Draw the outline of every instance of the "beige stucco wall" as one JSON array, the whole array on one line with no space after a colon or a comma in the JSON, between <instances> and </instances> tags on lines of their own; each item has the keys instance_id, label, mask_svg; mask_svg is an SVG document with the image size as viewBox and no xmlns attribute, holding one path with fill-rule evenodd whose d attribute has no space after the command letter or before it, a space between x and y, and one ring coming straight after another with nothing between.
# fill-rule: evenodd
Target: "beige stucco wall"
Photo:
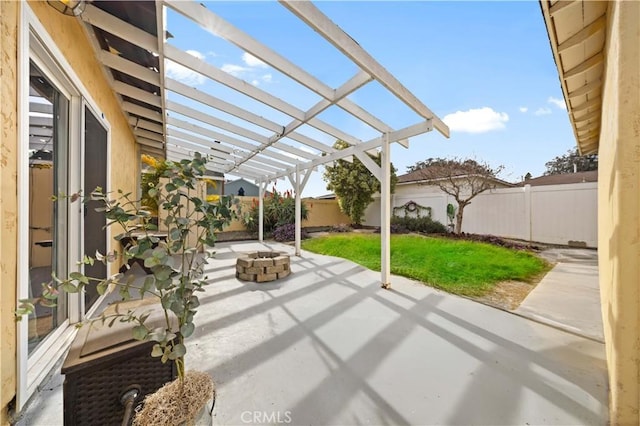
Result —
<instances>
[{"instance_id":1,"label":"beige stucco wall","mask_svg":"<svg viewBox=\"0 0 640 426\"><path fill-rule=\"evenodd\" d=\"M19 189L17 185L17 69L17 41L21 3L13 1L0 1L0 100L1 137L0 142L0 263L1 308L0 325L2 336L0 343L0 392L0 424L5 424L7 404L15 395L16 379L16 327L14 316L17 283L16 276L18 262L17 257L17 196ZM61 15L44 2L28 2L33 11L54 41L109 123L111 134L110 156L111 161L110 176L111 188L120 188L126 191L135 191L137 184L137 150L128 124L92 50L79 21L75 18Z\"/></svg>"},{"instance_id":2,"label":"beige stucco wall","mask_svg":"<svg viewBox=\"0 0 640 426\"><path fill-rule=\"evenodd\" d=\"M598 208L600 288L610 386L610 420L613 425L636 425L640 423L640 284L640 61L640 3L634 1L610 2L608 14L609 23L606 45L606 63L603 93L602 125L599 150L599 199Z\"/></svg>"},{"instance_id":3,"label":"beige stucco wall","mask_svg":"<svg viewBox=\"0 0 640 426\"><path fill-rule=\"evenodd\" d=\"M351 223L349 217L340 211L337 200L328 200L302 199L309 211L308 219L302 221L301 227L332 226L342 224L347 224ZM245 197L237 197L240 201L243 214L247 212L251 209L252 203L257 202L258 197L243 196ZM246 229L240 220L234 220L231 224L224 229L224 231L242 231Z\"/></svg>"},{"instance_id":4,"label":"beige stucco wall","mask_svg":"<svg viewBox=\"0 0 640 426\"><path fill-rule=\"evenodd\" d=\"M308 199L304 201L309 209L308 220L302 221L302 227L329 226L344 224L351 224L351 219L340 210L337 200L322 200Z\"/></svg>"},{"instance_id":5,"label":"beige stucco wall","mask_svg":"<svg viewBox=\"0 0 640 426\"><path fill-rule=\"evenodd\" d=\"M7 405L15 395L16 373L16 328L13 313L15 309L16 292L17 254L17 107L16 88L17 60L17 27L21 3L0 1L0 100L0 172L0 294L0 330L2 338L0 338L0 424L7 424Z\"/></svg>"}]
</instances>

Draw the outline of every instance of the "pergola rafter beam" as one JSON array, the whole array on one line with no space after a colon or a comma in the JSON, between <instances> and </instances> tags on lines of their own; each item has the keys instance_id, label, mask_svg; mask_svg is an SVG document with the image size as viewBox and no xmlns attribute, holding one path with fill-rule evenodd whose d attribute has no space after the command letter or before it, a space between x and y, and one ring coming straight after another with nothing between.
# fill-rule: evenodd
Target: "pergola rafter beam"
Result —
<instances>
[{"instance_id":1,"label":"pergola rafter beam","mask_svg":"<svg viewBox=\"0 0 640 426\"><path fill-rule=\"evenodd\" d=\"M173 136L193 141L193 142L204 145L209 146L213 149L229 154L233 153L233 148L215 142L215 138L211 140L205 137L204 138L197 135L193 135L186 133L178 129L170 128L166 131L168 131L169 136ZM184 123L185 125L190 123L175 119L172 119L170 125L177 127L175 124L179 125Z\"/></svg>"},{"instance_id":2,"label":"pergola rafter beam","mask_svg":"<svg viewBox=\"0 0 640 426\"><path fill-rule=\"evenodd\" d=\"M245 121L273 132L281 132L283 126L279 124L253 113L238 107L232 104L210 95L172 79L168 78L165 81L165 87L171 91L199 102L207 106L229 114ZM313 139L299 133L295 132L288 135L288 138L306 145L308 145ZM316 140L315 143L322 143Z\"/></svg>"},{"instance_id":3,"label":"pergola rafter beam","mask_svg":"<svg viewBox=\"0 0 640 426\"><path fill-rule=\"evenodd\" d=\"M434 127L444 136L449 137L449 127L443 122L425 105L380 64L354 40L320 11L315 5L307 1L286 1L280 0L281 4L317 32L365 71L375 78L392 93L423 118L433 120Z\"/></svg>"},{"instance_id":4,"label":"pergola rafter beam","mask_svg":"<svg viewBox=\"0 0 640 426\"><path fill-rule=\"evenodd\" d=\"M164 39L166 32L166 12L161 1L155 3L156 9L156 34L159 34L156 38L158 53L158 64L160 79L160 83L159 88L162 105L161 106L162 114L165 119L162 122L163 132L166 136L167 129L166 116L166 99L164 85L165 75L164 70L165 66Z\"/></svg>"},{"instance_id":5,"label":"pergola rafter beam","mask_svg":"<svg viewBox=\"0 0 640 426\"><path fill-rule=\"evenodd\" d=\"M325 99L331 101L335 95L334 90L330 87L290 61L235 27L200 4L190 1L184 1L168 0L167 5L183 15L197 23L204 29L225 39L268 64ZM378 131L388 131L392 128L348 99L343 99L335 104ZM352 144L355 142L340 138Z\"/></svg>"},{"instance_id":6,"label":"pergola rafter beam","mask_svg":"<svg viewBox=\"0 0 640 426\"><path fill-rule=\"evenodd\" d=\"M102 50L104 51L99 52L99 58L103 64L111 68L124 73L151 84L160 87L161 81L159 72L146 68L136 63L112 53Z\"/></svg>"},{"instance_id":7,"label":"pergola rafter beam","mask_svg":"<svg viewBox=\"0 0 640 426\"><path fill-rule=\"evenodd\" d=\"M129 116L128 120L130 125L133 126L134 130L138 128L149 130L158 133L163 133L163 126L157 123L148 121L134 116Z\"/></svg>"},{"instance_id":8,"label":"pergola rafter beam","mask_svg":"<svg viewBox=\"0 0 640 426\"><path fill-rule=\"evenodd\" d=\"M162 108L162 98L159 96L138 88L116 80L113 84L114 90L118 93L125 96L142 101L152 106Z\"/></svg>"},{"instance_id":9,"label":"pergola rafter beam","mask_svg":"<svg viewBox=\"0 0 640 426\"><path fill-rule=\"evenodd\" d=\"M206 62L168 44L165 47L166 57L175 62L239 92L283 113L293 118L302 122L306 122L317 129L338 139L342 139L347 138L349 143L355 144L361 142L360 140L319 119L307 118L304 111L286 102L279 98L268 93L245 81L233 76ZM277 132L271 139L276 140L282 137L282 132ZM331 150L331 146L326 146L326 149Z\"/></svg>"},{"instance_id":10,"label":"pergola rafter beam","mask_svg":"<svg viewBox=\"0 0 640 426\"><path fill-rule=\"evenodd\" d=\"M300 120L296 119L284 127L282 133L275 138L270 138L269 142L264 147L269 146L293 132L299 127L306 123L317 121L314 117L341 100L365 84L370 81L370 77L365 73L360 72L350 79L335 91L336 95L332 101L324 99L320 101L304 113L304 119ZM309 145L320 150L324 153L336 151L335 149L324 144L316 145Z\"/></svg>"},{"instance_id":11,"label":"pergola rafter beam","mask_svg":"<svg viewBox=\"0 0 640 426\"><path fill-rule=\"evenodd\" d=\"M110 33L152 52L158 53L158 42L154 36L90 4L87 4L82 14L80 15L83 21Z\"/></svg>"},{"instance_id":12,"label":"pergola rafter beam","mask_svg":"<svg viewBox=\"0 0 640 426\"><path fill-rule=\"evenodd\" d=\"M300 170L311 168L350 156L354 155L358 152L364 152L381 146L388 137L391 142L394 142L431 131L433 127L431 120L427 120L375 138L361 144L349 147L324 156L316 160L311 161L305 164L300 164ZM269 179L275 179L286 176L296 171L295 166L276 175L268 176Z\"/></svg>"},{"instance_id":13,"label":"pergola rafter beam","mask_svg":"<svg viewBox=\"0 0 640 426\"><path fill-rule=\"evenodd\" d=\"M161 113L155 110L149 109L133 103L124 101L122 104L122 108L126 111L135 115L155 121L159 123L163 123L163 117Z\"/></svg>"},{"instance_id":14,"label":"pergola rafter beam","mask_svg":"<svg viewBox=\"0 0 640 426\"><path fill-rule=\"evenodd\" d=\"M168 124L184 128L195 133L199 133L205 136L213 139L248 151L254 151L258 146L215 131L210 129L206 129L193 123L189 123L170 116L167 119ZM189 114L181 114L209 124L216 126L216 122L213 117L187 107L184 107L188 109L174 110L181 113L184 112L189 112ZM290 157L270 151L263 151L259 157L266 156L284 163L279 165L286 167L295 164L295 160ZM176 104L168 103L169 109ZM221 126L217 126L225 130L232 131ZM205 118L207 121L200 120Z\"/></svg>"},{"instance_id":15,"label":"pergola rafter beam","mask_svg":"<svg viewBox=\"0 0 640 426\"><path fill-rule=\"evenodd\" d=\"M233 149L223 145L215 143L214 141L190 134L172 127L167 129L167 135L189 141L209 148L213 150L219 151L228 155L232 153Z\"/></svg>"},{"instance_id":16,"label":"pergola rafter beam","mask_svg":"<svg viewBox=\"0 0 640 426\"><path fill-rule=\"evenodd\" d=\"M194 143L191 141L172 136L170 132L167 138L167 142L193 151L198 151L211 156L219 159L225 161L225 163L231 159L231 156L219 152L215 152L209 149L209 146L204 146L200 144Z\"/></svg>"}]
</instances>

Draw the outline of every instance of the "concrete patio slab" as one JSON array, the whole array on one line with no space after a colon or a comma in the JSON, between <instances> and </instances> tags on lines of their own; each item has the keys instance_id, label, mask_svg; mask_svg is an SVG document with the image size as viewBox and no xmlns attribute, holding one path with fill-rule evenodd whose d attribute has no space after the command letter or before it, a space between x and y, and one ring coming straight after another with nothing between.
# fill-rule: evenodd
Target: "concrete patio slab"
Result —
<instances>
[{"instance_id":1,"label":"concrete patio slab","mask_svg":"<svg viewBox=\"0 0 640 426\"><path fill-rule=\"evenodd\" d=\"M547 274L514 312L530 318L604 343L598 276L597 252L593 250L579 249L564 249L556 248L543 252L543 257L550 261L557 263L551 271Z\"/></svg>"},{"instance_id":2,"label":"concrete patio slab","mask_svg":"<svg viewBox=\"0 0 640 426\"><path fill-rule=\"evenodd\" d=\"M379 274L345 260L307 253L291 259L292 274L284 280L263 284L241 282L235 278L233 266L238 252L270 248L292 252L292 247L283 244L225 243L217 245L217 258L210 263L207 273L212 280L196 318L197 332L189 344L187 367L209 372L219 387L214 420L215 425L278 424L312 425L401 424L475 424L510 425L515 424L596 425L607 424L607 384L604 345L470 300L453 296L400 277L393 277L391 290L380 289ZM23 424L43 425L62 424L60 385L31 406Z\"/></svg>"}]
</instances>

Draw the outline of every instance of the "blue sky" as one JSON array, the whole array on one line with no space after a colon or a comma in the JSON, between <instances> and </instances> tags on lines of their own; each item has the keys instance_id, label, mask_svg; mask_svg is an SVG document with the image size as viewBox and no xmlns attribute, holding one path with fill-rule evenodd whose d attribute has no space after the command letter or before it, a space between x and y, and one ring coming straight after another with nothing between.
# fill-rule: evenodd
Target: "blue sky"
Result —
<instances>
[{"instance_id":1,"label":"blue sky","mask_svg":"<svg viewBox=\"0 0 640 426\"><path fill-rule=\"evenodd\" d=\"M451 127L451 138L447 139L435 131L411 139L410 149L405 149L394 143L391 159L401 175L407 166L430 157L469 157L506 167L501 177L510 181L518 181L529 171L536 177L545 171L544 163L563 153L575 145L538 1L504 2L402 2L326 1L316 3L317 7L351 36L435 113ZM279 4L271 1L255 2L205 2L207 8L303 68L333 88L338 87L356 73L356 67L320 37ZM168 29L174 36L170 43L304 110L316 103L319 97L240 49L200 29L174 12L168 11ZM374 82L349 97L396 129L419 122L418 116ZM291 121L287 116L178 67L168 66L168 74L202 90L282 124ZM363 140L377 137L377 133L336 107L321 114L321 119ZM313 175L303 194L308 197L327 193L321 170ZM331 145L333 139L306 126L299 131ZM238 120L214 110L206 112L232 122ZM287 181L278 181L278 189L288 189ZM266 135L271 132L252 126L253 131ZM172 95L172 99L188 104L188 100Z\"/></svg>"}]
</instances>

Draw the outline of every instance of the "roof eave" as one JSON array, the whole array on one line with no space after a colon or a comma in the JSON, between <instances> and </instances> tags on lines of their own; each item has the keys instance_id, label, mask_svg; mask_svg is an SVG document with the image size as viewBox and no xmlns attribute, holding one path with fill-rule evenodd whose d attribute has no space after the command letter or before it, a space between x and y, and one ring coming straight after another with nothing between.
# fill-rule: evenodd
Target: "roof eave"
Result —
<instances>
[{"instance_id":1,"label":"roof eave","mask_svg":"<svg viewBox=\"0 0 640 426\"><path fill-rule=\"evenodd\" d=\"M585 155L597 153L599 145L601 122L602 101L601 92L604 74L604 39L601 32L607 33L606 1L588 2L581 0L573 1L539 0L554 59L558 72L563 95L574 134L581 155ZM582 23L576 31L570 31L571 35L558 40L558 29L564 32L575 24L578 19ZM589 19L585 22L585 2L592 12L595 7L604 11L593 20L589 14ZM592 48L595 40L599 40L603 40L597 52L585 47L588 42ZM575 55L584 55L576 64ZM572 58L567 57L574 54Z\"/></svg>"}]
</instances>

